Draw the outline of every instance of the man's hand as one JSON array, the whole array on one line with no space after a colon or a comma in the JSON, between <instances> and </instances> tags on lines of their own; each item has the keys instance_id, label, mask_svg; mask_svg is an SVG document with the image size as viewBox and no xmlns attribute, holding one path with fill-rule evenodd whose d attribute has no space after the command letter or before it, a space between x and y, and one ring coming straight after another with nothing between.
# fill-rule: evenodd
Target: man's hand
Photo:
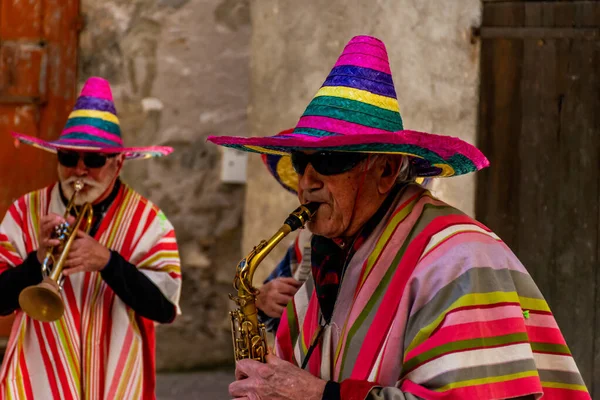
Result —
<instances>
[{"instance_id":1,"label":"man's hand","mask_svg":"<svg viewBox=\"0 0 600 400\"><path fill-rule=\"evenodd\" d=\"M253 400L321 400L327 382L318 378L290 363L282 360L270 353L267 357L267 363L263 364L257 361L248 359L238 361L236 365L236 381L229 385L229 393L234 399Z\"/></svg>"},{"instance_id":2,"label":"man's hand","mask_svg":"<svg viewBox=\"0 0 600 400\"><path fill-rule=\"evenodd\" d=\"M109 250L83 231L78 231L75 239L73 242L64 266L63 275L68 276L80 272L88 271L89 272L102 270L109 262L111 254Z\"/></svg>"},{"instance_id":3,"label":"man's hand","mask_svg":"<svg viewBox=\"0 0 600 400\"><path fill-rule=\"evenodd\" d=\"M276 318L280 318L286 305L289 303L295 294L302 285L302 283L291 277L280 277L272 280L263 285L259 290L256 300L257 307L270 317Z\"/></svg>"},{"instance_id":4,"label":"man's hand","mask_svg":"<svg viewBox=\"0 0 600 400\"><path fill-rule=\"evenodd\" d=\"M48 247L57 246L61 243L58 239L53 237L54 229L59 225L65 222L64 218L57 214L51 213L40 218L39 231L39 246L37 250L37 257L39 262L43 263Z\"/></svg>"}]
</instances>

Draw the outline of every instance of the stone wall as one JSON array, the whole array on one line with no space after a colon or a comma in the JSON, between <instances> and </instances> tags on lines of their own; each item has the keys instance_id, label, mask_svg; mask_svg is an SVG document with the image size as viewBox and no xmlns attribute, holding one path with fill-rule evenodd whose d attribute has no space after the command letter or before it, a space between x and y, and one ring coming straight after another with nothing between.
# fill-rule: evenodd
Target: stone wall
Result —
<instances>
[{"instance_id":1,"label":"stone wall","mask_svg":"<svg viewBox=\"0 0 600 400\"><path fill-rule=\"evenodd\" d=\"M470 42L469 29L480 22L480 0L383 0L378 2L351 0L305 0L300 3L281 0L252 0L222 0L81 0L86 25L80 36L80 83L93 74L107 78L112 84L126 145L171 145L176 151L165 159L129 162L124 172L124 180L160 206L175 226L183 264L182 315L173 324L157 328L157 369L182 369L211 366L231 361L232 357L227 309L232 305L228 299L234 266L260 240L271 236L298 202L294 197L280 188L266 171L258 156L249 156L247 186L219 182L221 151L205 140L208 134L269 135L293 126L329 72L345 43L354 35L369 34L380 37L387 45L405 127L456 136L475 144L479 53L478 45ZM473 215L474 207L474 180L472 176L435 181L435 194ZM262 281L286 249L283 243L261 264L254 281Z\"/></svg>"},{"instance_id":2,"label":"stone wall","mask_svg":"<svg viewBox=\"0 0 600 400\"><path fill-rule=\"evenodd\" d=\"M479 46L470 41L470 27L480 24L480 0L392 0L370 1L346 0L304 0L301 7L295 2L283 0L253 0L251 9L252 25L250 107L249 117L251 134L265 136L293 126L325 79L346 43L352 36L365 34L377 36L386 43L405 128L455 136L475 144L478 94ZM243 250L247 251L261 238L267 238L280 226L286 216L298 203L294 196L282 190L262 165L259 157L250 156L244 231ZM474 176L435 180L433 188L436 195L470 214L474 214ZM284 252L286 245L281 245L261 265L255 280L266 276Z\"/></svg>"},{"instance_id":3,"label":"stone wall","mask_svg":"<svg viewBox=\"0 0 600 400\"><path fill-rule=\"evenodd\" d=\"M162 145L174 146L175 152L164 159L132 161L125 166L124 180L161 207L175 227L181 254L183 274L182 315L173 324L157 327L157 369L182 369L219 364L232 361L231 337L227 313L234 269L241 256L240 248L243 201L246 186L220 183L220 150L204 140L208 134L247 134L246 111L248 100L250 21L248 1L234 0L82 0L85 27L80 36L79 83L93 75L102 76L111 82L125 142L129 146Z\"/></svg>"}]
</instances>

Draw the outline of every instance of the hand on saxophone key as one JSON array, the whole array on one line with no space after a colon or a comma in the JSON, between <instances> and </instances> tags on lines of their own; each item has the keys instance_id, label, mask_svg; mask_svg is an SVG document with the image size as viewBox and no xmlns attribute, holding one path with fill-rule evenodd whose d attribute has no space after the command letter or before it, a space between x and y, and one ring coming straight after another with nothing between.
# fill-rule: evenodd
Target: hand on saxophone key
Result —
<instances>
[{"instance_id":1,"label":"hand on saxophone key","mask_svg":"<svg viewBox=\"0 0 600 400\"><path fill-rule=\"evenodd\" d=\"M37 252L37 257L40 263L43 262L48 248L54 246L58 246L61 242L54 236L55 228L66 221L63 217L57 214L51 213L40 219L39 230L39 246Z\"/></svg>"},{"instance_id":2,"label":"hand on saxophone key","mask_svg":"<svg viewBox=\"0 0 600 400\"><path fill-rule=\"evenodd\" d=\"M291 300L303 283L291 277L278 277L264 284L259 290L256 300L257 307L270 317L277 318L281 317L284 309Z\"/></svg>"},{"instance_id":3,"label":"hand on saxophone key","mask_svg":"<svg viewBox=\"0 0 600 400\"><path fill-rule=\"evenodd\" d=\"M64 266L63 275L69 276L79 272L85 272L100 271L108 264L111 255L110 250L101 244L92 237L83 231L79 230L71 248Z\"/></svg>"}]
</instances>

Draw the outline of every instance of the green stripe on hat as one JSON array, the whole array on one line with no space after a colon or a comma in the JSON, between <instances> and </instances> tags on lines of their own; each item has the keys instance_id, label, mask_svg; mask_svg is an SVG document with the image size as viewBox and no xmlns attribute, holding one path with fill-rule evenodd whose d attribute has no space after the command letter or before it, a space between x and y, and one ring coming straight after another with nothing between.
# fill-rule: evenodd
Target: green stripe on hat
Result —
<instances>
[{"instance_id":1,"label":"green stripe on hat","mask_svg":"<svg viewBox=\"0 0 600 400\"><path fill-rule=\"evenodd\" d=\"M104 120L98 118L82 117L75 117L69 119L65 125L65 129L85 125L94 127L102 130L106 132L120 136L121 135L120 126L112 122Z\"/></svg>"},{"instance_id":2,"label":"green stripe on hat","mask_svg":"<svg viewBox=\"0 0 600 400\"><path fill-rule=\"evenodd\" d=\"M331 96L319 96L312 100L309 107L314 105L319 106L328 106L336 108L346 109L354 111L358 113L366 114L389 122L395 124L399 124L399 128L397 130L403 130L401 115L397 112L388 110L355 100Z\"/></svg>"},{"instance_id":3,"label":"green stripe on hat","mask_svg":"<svg viewBox=\"0 0 600 400\"><path fill-rule=\"evenodd\" d=\"M302 117L311 116L319 116L332 118L361 125L368 127L380 129L392 132L402 130L402 124L400 119L396 122L391 122L388 120L369 114L367 114L350 109L333 107L330 105L314 105L312 103L308 107Z\"/></svg>"}]
</instances>

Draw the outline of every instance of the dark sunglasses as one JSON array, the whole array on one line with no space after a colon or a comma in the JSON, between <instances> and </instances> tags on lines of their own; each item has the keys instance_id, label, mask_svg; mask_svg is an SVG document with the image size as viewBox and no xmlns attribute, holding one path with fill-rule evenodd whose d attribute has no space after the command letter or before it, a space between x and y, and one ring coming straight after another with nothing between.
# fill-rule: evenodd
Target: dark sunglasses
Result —
<instances>
[{"instance_id":1,"label":"dark sunglasses","mask_svg":"<svg viewBox=\"0 0 600 400\"><path fill-rule=\"evenodd\" d=\"M60 164L66 167L72 168L76 167L81 156L84 164L87 168L98 168L103 167L106 163L108 158L113 158L118 154L113 154L87 153L87 152L80 156L80 154L76 152L64 151L57 151L58 160Z\"/></svg>"},{"instance_id":2,"label":"dark sunglasses","mask_svg":"<svg viewBox=\"0 0 600 400\"><path fill-rule=\"evenodd\" d=\"M310 163L317 173L328 176L340 174L349 171L369 156L368 154L351 152L338 152L322 151L317 153L308 154L300 152L291 152L291 158L292 166L298 174L303 175L308 164Z\"/></svg>"}]
</instances>

